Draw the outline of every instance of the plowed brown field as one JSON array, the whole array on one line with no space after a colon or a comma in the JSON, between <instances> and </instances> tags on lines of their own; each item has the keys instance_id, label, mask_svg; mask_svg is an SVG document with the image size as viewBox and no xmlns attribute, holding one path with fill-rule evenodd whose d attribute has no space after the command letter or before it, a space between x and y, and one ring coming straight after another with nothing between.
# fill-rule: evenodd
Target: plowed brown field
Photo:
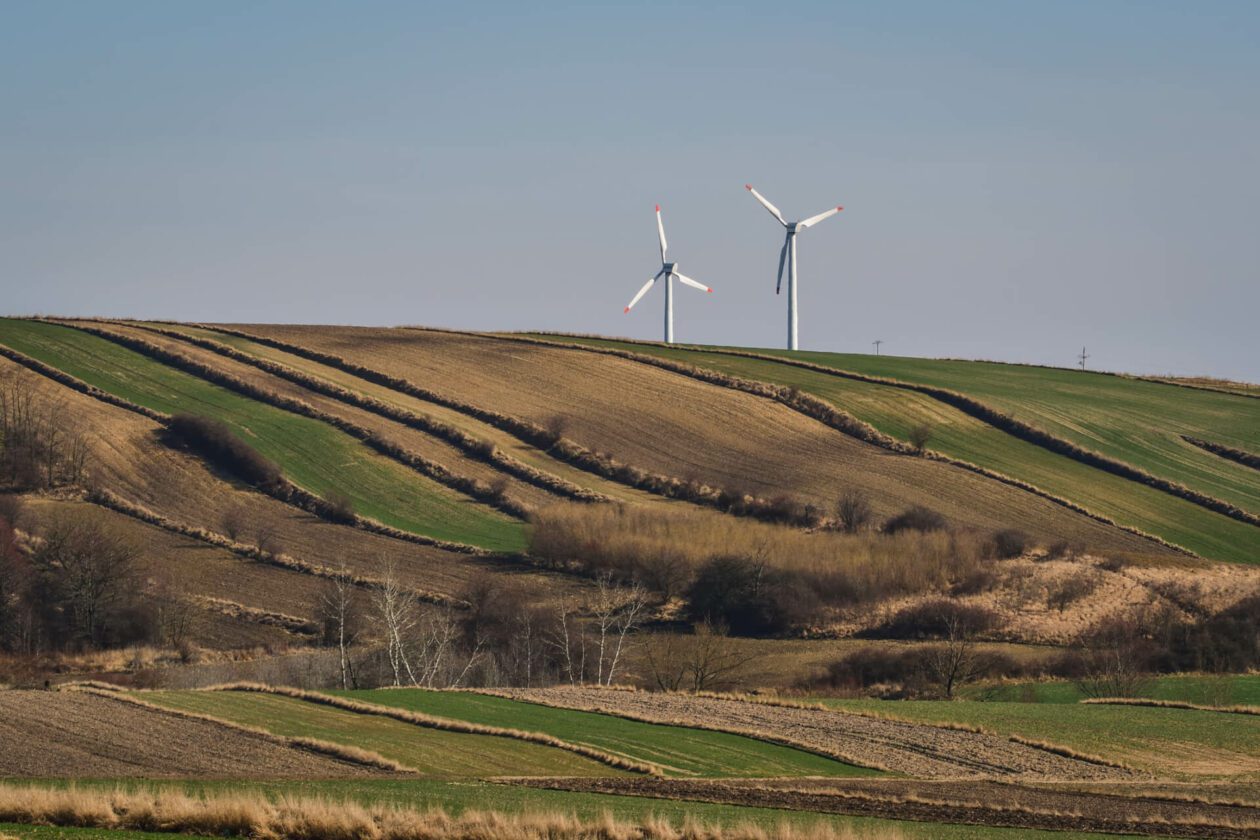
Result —
<instances>
[{"instance_id":1,"label":"plowed brown field","mask_svg":"<svg viewBox=\"0 0 1260 840\"><path fill-rule=\"evenodd\" d=\"M774 402L626 360L567 349L528 345L490 337L408 329L255 325L239 329L333 354L434 389L476 405L542 423L559 414L567 418L566 437L648 470L772 497L785 492L829 509L843 489L857 487L867 490L879 515L888 515L915 503L936 509L955 522L989 529L1018 525L1045 539L1074 538L1098 549L1159 551L1153 544L1024 491L946 464L891 453L843 434Z\"/></svg>"},{"instance_id":2,"label":"plowed brown field","mask_svg":"<svg viewBox=\"0 0 1260 840\"><path fill-rule=\"evenodd\" d=\"M0 691L0 776L81 777L167 776L223 778L314 778L359 777L374 774L366 768L275 743L265 738L209 721L186 718L83 692Z\"/></svg>"}]
</instances>

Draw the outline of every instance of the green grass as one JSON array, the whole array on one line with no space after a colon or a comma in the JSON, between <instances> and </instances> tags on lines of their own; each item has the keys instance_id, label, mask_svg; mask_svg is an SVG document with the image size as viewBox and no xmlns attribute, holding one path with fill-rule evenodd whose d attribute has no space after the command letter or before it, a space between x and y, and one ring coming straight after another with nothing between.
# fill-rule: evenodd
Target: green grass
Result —
<instances>
[{"instance_id":1,"label":"green grass","mask_svg":"<svg viewBox=\"0 0 1260 840\"><path fill-rule=\"evenodd\" d=\"M283 696L250 692L181 691L144 693L143 699L164 707L208 715L259 728L287 737L308 737L373 751L432 776L460 777L529 776L546 775L613 776L626 774L606 765L565 750L511 738L443 731L411 724L376 715L361 714Z\"/></svg>"},{"instance_id":2,"label":"green grass","mask_svg":"<svg viewBox=\"0 0 1260 840\"><path fill-rule=\"evenodd\" d=\"M1260 675L1179 675L1155 678L1141 696L1153 699L1186 702L1205 705L1260 705ZM1013 702L1052 703L1078 703L1085 696L1074 683L1069 681L1035 681L988 686L980 685L968 687L963 693L968 699Z\"/></svg>"},{"instance_id":3,"label":"green grass","mask_svg":"<svg viewBox=\"0 0 1260 840\"><path fill-rule=\"evenodd\" d=\"M612 716L558 708L464 692L389 689L370 691L333 692L369 702L487 725L547 733L569 742L583 744L624 757L660 765L669 775L713 777L845 776L878 775L878 771L862 768L804 751L741 736L684 727L643 723Z\"/></svg>"},{"instance_id":4,"label":"green grass","mask_svg":"<svg viewBox=\"0 0 1260 840\"><path fill-rule=\"evenodd\" d=\"M934 429L929 448L1026 481L1130 527L1135 527L1213 559L1241 562L1260 562L1260 528L1234 520L1164 492L1099 470L1015 437L928 396L898 388L846 379L778 363L697 350L594 339L573 339L580 342L660 356L741 377L795 387L827 401L892 436L906 440L912 427L926 423ZM1175 439L1176 457L1202 461L1230 477L1234 488L1244 491L1238 503L1255 501L1254 510L1260 510L1260 473L1223 460ZM1184 388L1092 375L1086 379L1124 386L1135 384L1157 389L1170 401L1194 400L1201 392ZM985 398L966 389L972 380L960 373L956 383L943 374L933 383ZM1221 397L1244 414L1260 401L1208 393L1209 398ZM931 360L896 360L950 365L950 372L966 371L968 365L1009 368L1014 366L979 363L938 363ZM1145 423L1159 416L1160 404L1146 405ZM894 372L878 368L859 372L892 377ZM1020 418L1043 426L1025 411L1012 412ZM829 364L814 354L797 354L818 364ZM1167 445L1167 435L1141 438ZM1212 432L1198 428L1195 435L1216 440ZM1124 423L1132 418L1108 416L1108 422ZM1105 403L1111 395L1101 391L1095 399ZM1079 400L1069 403L1072 411L1082 411ZM1149 463L1130 462L1157 473ZM1096 449L1103 449L1088 441L1077 441ZM877 357L843 357L839 361ZM1040 371L1032 368L1013 368L1020 371ZM1260 412L1254 421L1260 429Z\"/></svg>"},{"instance_id":5,"label":"green grass","mask_svg":"<svg viewBox=\"0 0 1260 840\"><path fill-rule=\"evenodd\" d=\"M1260 777L1260 716L1193 710L1148 707L1041 703L950 701L821 700L836 709L869 712L917 722L966 724L1002 734L1044 741L1168 776L1239 776Z\"/></svg>"},{"instance_id":6,"label":"green grass","mask_svg":"<svg viewBox=\"0 0 1260 840\"><path fill-rule=\"evenodd\" d=\"M172 835L168 833L133 831L93 828L67 828L47 826L35 826L6 823L0 823L0 835L7 834L34 840L85 840L150 840L170 840Z\"/></svg>"},{"instance_id":7,"label":"green grass","mask_svg":"<svg viewBox=\"0 0 1260 840\"><path fill-rule=\"evenodd\" d=\"M173 781L128 779L75 781L80 786L175 789L192 793L243 790L270 795L324 796L336 800L396 804L420 809L439 807L455 815L466 810L490 810L508 813L535 812L558 812L595 820L606 813L623 820L640 820L655 814L679 824L689 816L711 825L754 824L770 829L785 822L803 826L825 823L862 830L895 829L907 838L954 840L1107 840L1126 835L1030 830L823 815L786 810L623 796L529 789L474 780L454 781L423 779L393 780L272 782L266 781ZM66 786L63 780L46 780L50 786Z\"/></svg>"},{"instance_id":8,"label":"green grass","mask_svg":"<svg viewBox=\"0 0 1260 840\"><path fill-rule=\"evenodd\" d=\"M487 506L477 503L369 449L366 445L328 424L264 404L158 362L106 340L71 328L39 322L0 319L0 343L55 367L101 389L144 406L167 413L187 412L221 419L266 457L278 463L293 482L316 494L340 493L352 499L357 512L398 528L439 539L472 544L499 551L521 551L526 546L525 525Z\"/></svg>"}]
</instances>

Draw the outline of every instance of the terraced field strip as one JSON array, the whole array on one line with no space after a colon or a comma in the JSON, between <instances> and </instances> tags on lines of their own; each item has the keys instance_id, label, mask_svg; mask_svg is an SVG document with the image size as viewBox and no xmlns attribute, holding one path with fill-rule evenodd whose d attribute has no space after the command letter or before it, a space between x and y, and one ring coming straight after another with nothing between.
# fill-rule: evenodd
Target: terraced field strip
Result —
<instances>
[{"instance_id":1,"label":"terraced field strip","mask_svg":"<svg viewBox=\"0 0 1260 840\"><path fill-rule=\"evenodd\" d=\"M671 776L733 777L742 776L864 776L877 772L812 753L736 735L686 727L643 723L618 717L552 707L469 692L387 689L370 691L331 692L351 698L474 723L546 733L566 741L583 744L632 759L656 764Z\"/></svg>"},{"instance_id":2,"label":"terraced field strip","mask_svg":"<svg viewBox=\"0 0 1260 840\"><path fill-rule=\"evenodd\" d=\"M552 706L611 714L647 722L676 724L736 733L815 750L848 761L924 778L957 778L981 776L1018 776L1065 780L1109 780L1129 778L1130 771L1091 760L1017 742L1006 736L878 718L873 715L848 714L826 709L719 696L559 686L534 689L514 688L495 692L509 697Z\"/></svg>"},{"instance_id":3,"label":"terraced field strip","mask_svg":"<svg viewBox=\"0 0 1260 840\"><path fill-rule=\"evenodd\" d=\"M393 527L442 540L465 543L499 551L521 551L525 545L524 524L454 492L378 454L344 432L322 422L278 409L159 363L112 342L69 327L40 322L0 319L0 342L101 389L151 409L170 414L187 412L221 419L265 456L277 462L294 483L321 496L337 492L351 499L357 512Z\"/></svg>"},{"instance_id":4,"label":"terraced field strip","mask_svg":"<svg viewBox=\"0 0 1260 840\"><path fill-rule=\"evenodd\" d=\"M401 411L430 416L438 422L447 424L477 439L493 444L505 454L529 467L617 501L639 504L670 504L671 500L633 488L582 469L558 458L501 428L439 402L429 401L298 353L280 349L275 343L302 350L300 344L277 339L257 340L252 340L244 327L221 325L211 326L161 322L150 325L187 334L191 337L219 342L263 360L278 363L395 407Z\"/></svg>"},{"instance_id":5,"label":"terraced field strip","mask_svg":"<svg viewBox=\"0 0 1260 840\"><path fill-rule=\"evenodd\" d=\"M144 701L169 708L201 714L267 730L284 737L307 737L369 750L430 775L470 777L561 775L584 776L608 776L621 774L618 770L564 750L509 738L444 731L415 725L377 715L357 713L275 694L228 691L143 692Z\"/></svg>"},{"instance_id":6,"label":"terraced field strip","mask_svg":"<svg viewBox=\"0 0 1260 840\"><path fill-rule=\"evenodd\" d=\"M932 430L930 449L1025 481L1107 517L1185 547L1205 557L1236 562L1260 562L1260 528L1230 518L1154 488L1100 470L1014 436L927 395L880 384L839 377L789 365L704 350L605 340L553 336L554 339L651 355L732 375L794 388L821 398L898 440L907 440L913 427L926 423ZM1260 479L1252 483L1260 490Z\"/></svg>"},{"instance_id":7,"label":"terraced field strip","mask_svg":"<svg viewBox=\"0 0 1260 840\"><path fill-rule=\"evenodd\" d=\"M1260 706L1260 675L1222 674L1160 676L1152 680L1141 696L1156 700L1178 701L1207 705L1243 705ZM1057 681L1021 682L997 685L978 685L966 688L963 693L970 699L1013 702L1057 703L1075 704L1086 698L1073 681Z\"/></svg>"},{"instance_id":8,"label":"terraced field strip","mask_svg":"<svg viewBox=\"0 0 1260 840\"><path fill-rule=\"evenodd\" d=\"M1220 777L1243 776L1260 779L1260 717L1170 708L1068 704L1055 703L843 700L823 699L823 704L835 709L883 715L900 720L939 724L960 724L1035 741L1047 741L1123 763L1166 777Z\"/></svg>"},{"instance_id":9,"label":"terraced field strip","mask_svg":"<svg viewBox=\"0 0 1260 840\"><path fill-rule=\"evenodd\" d=\"M350 359L392 376L434 383L455 400L476 400L489 411L508 413L539 427L559 415L567 422L566 436L588 451L604 452L625 467L632 484L645 475L657 492L692 492L718 503L721 489L769 499L786 494L829 510L842 490L854 487L868 490L878 515L890 515L912 504L930 505L960 524L992 529L1019 522L1043 539L1076 539L1100 548L1140 551L1162 550L1148 538L1132 534L1033 493L940 461L898 455L843 433L768 398L612 356L488 336L419 330L251 325L249 331Z\"/></svg>"},{"instance_id":10,"label":"terraced field strip","mask_svg":"<svg viewBox=\"0 0 1260 840\"><path fill-rule=\"evenodd\" d=\"M1260 401L1235 394L1171 386L1160 382L1066 369L982 362L760 349L755 352L802 360L850 371L959 391L1064 438L1257 513L1260 509L1260 485L1238 465L1218 462L1180 439L1183 433L1245 450L1260 451Z\"/></svg>"},{"instance_id":11,"label":"terraced field strip","mask_svg":"<svg viewBox=\"0 0 1260 840\"><path fill-rule=\"evenodd\" d=\"M289 777L361 777L373 772L362 766L280 744L269 737L206 721L191 719L107 697L76 691L9 691L0 691L0 776L79 777L125 776L242 777L270 778Z\"/></svg>"}]
</instances>

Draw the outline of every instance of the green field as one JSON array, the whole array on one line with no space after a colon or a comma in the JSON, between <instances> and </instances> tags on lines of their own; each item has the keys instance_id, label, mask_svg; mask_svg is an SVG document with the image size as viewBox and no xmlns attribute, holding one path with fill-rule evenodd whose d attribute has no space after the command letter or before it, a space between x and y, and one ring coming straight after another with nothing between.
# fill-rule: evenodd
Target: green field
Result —
<instances>
[{"instance_id":1,"label":"green field","mask_svg":"<svg viewBox=\"0 0 1260 840\"><path fill-rule=\"evenodd\" d=\"M654 355L745 378L791 386L825 400L894 437L905 441L914 425L927 424L934 430L928 447L948 455L1018 478L1124 524L1160 537L1209 558L1239 562L1260 562L1260 528L1226 517L1172 495L1089 466L1013 436L929 396L899 388L838 377L785 364L695 349L602 340L565 338L572 341ZM1143 436L1135 426L1134 434L1151 445L1174 447L1168 459L1180 465L1186 459L1223 475L1235 492L1227 498L1245 508L1260 511L1260 473L1209 454L1167 434L1149 433ZM1251 422L1260 432L1260 401L1114 377L1092 376L1087 380L1122 387L1134 384L1158 390L1165 400L1146 405L1142 422L1152 424L1167 403L1186 400L1192 403L1202 394L1226 400L1237 412L1225 425L1233 428ZM946 363L929 360L897 360L890 357L838 357L948 365L961 379L953 384L944 375L938 384L985 399L967 389L973 379L963 375L969 366L1044 372L1040 369L982 363ZM1104 413L1099 423L1120 424L1110 431L1122 438L1132 417ZM1000 407L1023 420L1041 425L1038 416L1004 405ZM1216 440L1213 430L1186 426L1187 433ZM1128 462L1153 472L1160 472L1148 460ZM1216 416L1204 409L1196 415L1206 425ZM893 372L879 368L859 372L892 377ZM819 365L828 362L813 357L827 354L798 354ZM1073 411L1083 411L1080 396L1070 402ZM1101 404L1112 399L1108 392L1094 396ZM1087 441L1077 441L1102 451L1103 447ZM1184 476L1160 474L1184 482ZM1133 442L1124 451L1142 448ZM1107 453L1126 460L1124 453ZM1217 488L1198 487L1206 493Z\"/></svg>"},{"instance_id":2,"label":"green field","mask_svg":"<svg viewBox=\"0 0 1260 840\"><path fill-rule=\"evenodd\" d=\"M684 727L643 723L607 715L569 710L465 692L385 689L372 691L332 692L374 703L482 724L545 733L569 742L583 744L614 754L660 766L669 775L715 777L839 776L878 775L877 771L856 767L822 756L737 735Z\"/></svg>"},{"instance_id":3,"label":"green field","mask_svg":"<svg viewBox=\"0 0 1260 840\"><path fill-rule=\"evenodd\" d=\"M997 733L1051 743L1172 778L1195 776L1260 778L1260 716L1170 708L1052 703L945 701L820 700L832 708L870 713L917 722L966 724Z\"/></svg>"},{"instance_id":4,"label":"green field","mask_svg":"<svg viewBox=\"0 0 1260 840\"><path fill-rule=\"evenodd\" d=\"M492 810L506 813L557 812L594 820L608 813L622 820L641 820L653 815L669 819L677 825L689 818L710 825L754 824L770 830L784 822L801 827L823 823L860 830L893 830L908 838L954 840L1106 840L1127 835L1032 830L819 815L806 812L648 798L532 789L474 780L451 781L430 779L382 780L316 782L115 780L77 781L80 787L100 786L128 788L175 789L191 793L242 790L270 795L322 796L337 801L397 804L420 809L441 808L455 815L466 810ZM54 787L65 787L67 783L59 779L39 782ZM105 835L86 834L89 839ZM144 836L120 833L115 836Z\"/></svg>"},{"instance_id":5,"label":"green field","mask_svg":"<svg viewBox=\"0 0 1260 840\"><path fill-rule=\"evenodd\" d=\"M308 737L373 751L431 776L462 777L526 776L545 775L603 776L626 775L622 771L562 749L505 737L459 733L418 726L378 715L361 714L284 696L251 692L223 691L146 692L143 699L168 708L198 713L256 727L287 737Z\"/></svg>"},{"instance_id":6,"label":"green field","mask_svg":"<svg viewBox=\"0 0 1260 840\"><path fill-rule=\"evenodd\" d=\"M1152 679L1147 690L1140 692L1143 697L1160 700L1177 701L1205 705L1247 705L1260 706L1260 676L1225 674L1221 675L1185 675L1160 677ZM1013 702L1051 703L1078 703L1085 696L1074 683L1069 681L1042 681L991 685L978 685L969 687L962 692L967 699Z\"/></svg>"},{"instance_id":7,"label":"green field","mask_svg":"<svg viewBox=\"0 0 1260 840\"><path fill-rule=\"evenodd\" d=\"M485 505L479 504L377 453L353 437L325 423L264 404L158 362L109 341L71 328L40 322L0 319L0 343L59 369L101 389L144 406L167 413L185 412L214 417L227 423L262 454L279 464L291 481L316 494L340 493L352 499L357 512L392 526L439 539L467 543L499 551L522 551L526 543L524 524Z\"/></svg>"}]
</instances>

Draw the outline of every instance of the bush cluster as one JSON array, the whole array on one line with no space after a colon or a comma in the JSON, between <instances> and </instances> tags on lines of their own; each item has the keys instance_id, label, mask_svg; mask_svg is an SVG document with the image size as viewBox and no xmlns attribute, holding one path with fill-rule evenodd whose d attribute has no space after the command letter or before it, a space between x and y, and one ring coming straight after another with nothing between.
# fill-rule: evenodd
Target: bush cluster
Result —
<instances>
[{"instance_id":1,"label":"bush cluster","mask_svg":"<svg viewBox=\"0 0 1260 840\"><path fill-rule=\"evenodd\" d=\"M283 478L281 468L233 433L227 425L218 419L183 413L172 416L167 427L168 434L172 439L197 453L214 465L250 484L263 488L271 488L280 484Z\"/></svg>"}]
</instances>

